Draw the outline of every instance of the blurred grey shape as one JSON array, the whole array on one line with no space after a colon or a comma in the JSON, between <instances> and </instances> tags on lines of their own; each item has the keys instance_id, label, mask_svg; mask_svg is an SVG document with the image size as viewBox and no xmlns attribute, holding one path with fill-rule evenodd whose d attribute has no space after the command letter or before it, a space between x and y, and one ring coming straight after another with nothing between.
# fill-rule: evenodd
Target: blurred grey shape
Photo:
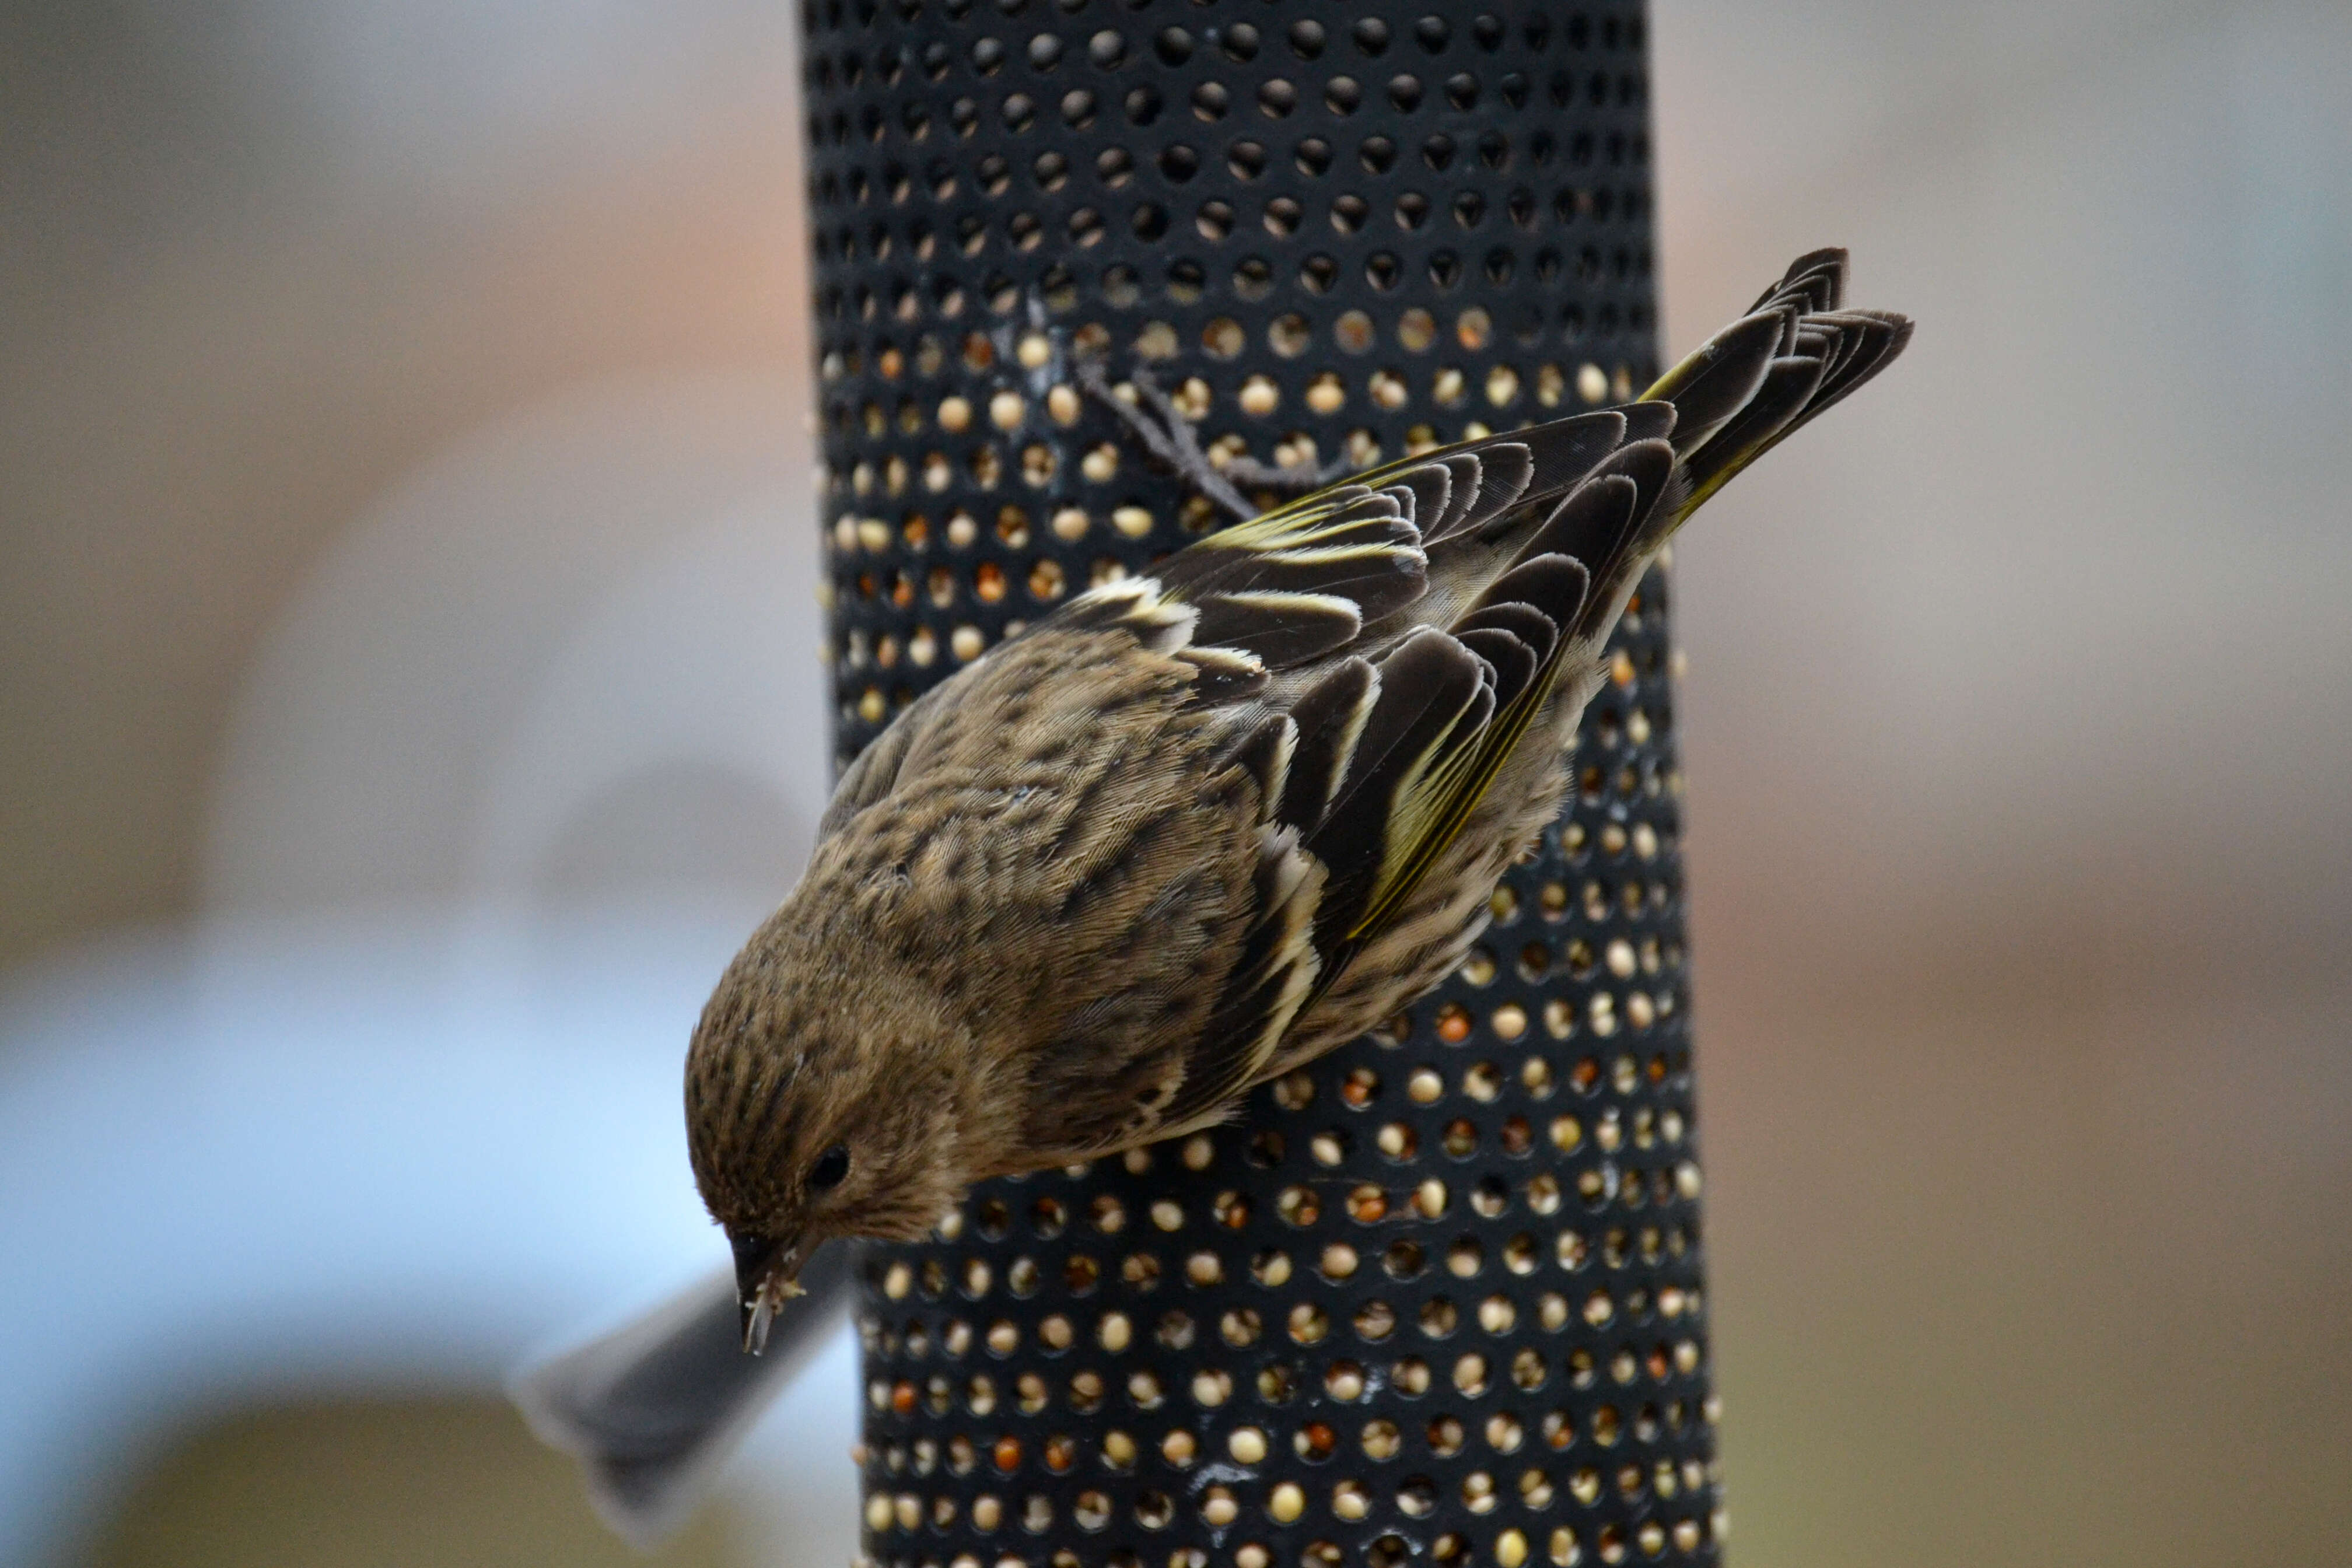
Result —
<instances>
[{"instance_id":1,"label":"blurred grey shape","mask_svg":"<svg viewBox=\"0 0 2352 1568\"><path fill-rule=\"evenodd\" d=\"M649 1549L686 1521L751 1426L800 1373L842 1322L853 1298L854 1252L839 1244L821 1249L799 1276L804 1293L775 1321L763 1355L750 1357L742 1347L739 1289L730 1268L641 1317L520 1372L509 1387L539 1437L579 1460L600 1518L641 1549Z\"/></svg>"}]
</instances>

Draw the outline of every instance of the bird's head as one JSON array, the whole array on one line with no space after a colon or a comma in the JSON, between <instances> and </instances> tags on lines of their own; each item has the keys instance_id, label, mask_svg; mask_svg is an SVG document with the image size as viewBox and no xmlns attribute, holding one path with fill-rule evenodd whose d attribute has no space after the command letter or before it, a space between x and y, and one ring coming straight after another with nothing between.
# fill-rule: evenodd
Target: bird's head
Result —
<instances>
[{"instance_id":1,"label":"bird's head","mask_svg":"<svg viewBox=\"0 0 2352 1568\"><path fill-rule=\"evenodd\" d=\"M746 1349L759 1351L773 1311L798 1290L795 1277L817 1244L839 1237L918 1239L936 1225L975 1175L965 1157L971 1037L937 994L870 952L833 952L834 943L789 931L789 902L731 963L700 1018L688 1057L685 1097L690 1158L701 1196L732 1246L743 1310Z\"/></svg>"}]
</instances>

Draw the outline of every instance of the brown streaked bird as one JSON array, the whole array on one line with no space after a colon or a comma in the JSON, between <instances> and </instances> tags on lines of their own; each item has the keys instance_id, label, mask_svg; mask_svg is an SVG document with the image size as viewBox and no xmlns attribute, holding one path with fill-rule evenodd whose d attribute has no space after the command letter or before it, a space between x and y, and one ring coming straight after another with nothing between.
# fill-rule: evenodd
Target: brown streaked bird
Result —
<instances>
[{"instance_id":1,"label":"brown streaked bird","mask_svg":"<svg viewBox=\"0 0 2352 1568\"><path fill-rule=\"evenodd\" d=\"M1685 518L1749 462L1891 363L1911 331L1903 317L1843 308L1844 253L1803 256L1748 311L1629 405L1467 442L1359 474L1203 539L1141 575L1085 592L915 701L845 773L804 879L727 969L692 1037L685 1093L693 1168L702 1196L733 1245L746 1348L757 1351L813 1246L834 1237L919 1237L973 1181L1095 1158L1224 1120L1245 1090L1363 1033L1457 967L1509 862L1559 810L1578 718L1606 676L1604 644L1644 569Z\"/></svg>"}]
</instances>

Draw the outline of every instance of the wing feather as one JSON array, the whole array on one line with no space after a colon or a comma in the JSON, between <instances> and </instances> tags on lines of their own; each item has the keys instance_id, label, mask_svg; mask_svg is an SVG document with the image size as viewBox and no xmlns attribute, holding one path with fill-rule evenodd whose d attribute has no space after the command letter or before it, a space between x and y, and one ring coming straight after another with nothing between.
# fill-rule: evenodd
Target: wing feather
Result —
<instances>
[{"instance_id":1,"label":"wing feather","mask_svg":"<svg viewBox=\"0 0 2352 1568\"><path fill-rule=\"evenodd\" d=\"M1279 809L1282 820L1304 833L1310 833L1324 821L1349 770L1381 689L1381 675L1368 660L1355 656L1343 660L1298 697L1290 712L1300 735Z\"/></svg>"},{"instance_id":2,"label":"wing feather","mask_svg":"<svg viewBox=\"0 0 2352 1568\"><path fill-rule=\"evenodd\" d=\"M1255 657L1269 669L1280 670L1304 664L1352 642L1362 629L1363 613L1359 601L1340 594L1256 589L1206 595L1199 602L1200 617L1193 633L1195 641L1241 650Z\"/></svg>"}]
</instances>

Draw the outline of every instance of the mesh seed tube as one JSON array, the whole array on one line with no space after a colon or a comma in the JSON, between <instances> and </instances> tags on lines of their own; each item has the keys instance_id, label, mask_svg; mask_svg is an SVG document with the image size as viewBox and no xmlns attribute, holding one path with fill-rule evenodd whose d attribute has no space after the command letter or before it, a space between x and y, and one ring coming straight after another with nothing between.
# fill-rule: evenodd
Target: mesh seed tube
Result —
<instances>
[{"instance_id":1,"label":"mesh seed tube","mask_svg":"<svg viewBox=\"0 0 2352 1568\"><path fill-rule=\"evenodd\" d=\"M863 1297L866 1554L884 1568L1262 1568L1716 1561L1720 1530L1705 1310L1665 580L1654 572L1617 631L1611 682L1585 715L1568 810L1495 894L1492 928L1462 972L1380 1031L1255 1094L1234 1123L1096 1165L982 1185L927 1244L868 1249ZM828 668L844 762L918 694L1087 585L1139 571L1225 520L1148 460L1077 375L1092 361L1116 384L1143 368L1196 423L1209 453L1287 467L1372 460L1630 397L1657 373L1645 31L1639 5L1310 5L1297 0L827 0L803 8L807 165L823 423Z\"/></svg>"}]
</instances>

